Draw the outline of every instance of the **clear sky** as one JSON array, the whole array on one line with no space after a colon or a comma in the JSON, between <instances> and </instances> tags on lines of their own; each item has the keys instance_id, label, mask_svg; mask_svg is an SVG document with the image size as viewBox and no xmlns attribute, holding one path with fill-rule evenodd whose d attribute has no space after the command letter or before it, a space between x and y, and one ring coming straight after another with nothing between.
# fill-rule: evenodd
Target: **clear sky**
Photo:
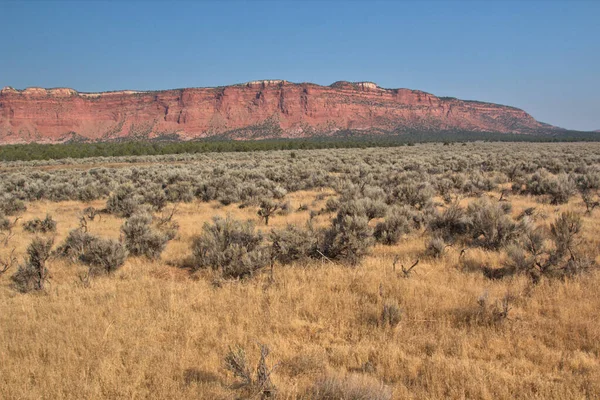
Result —
<instances>
[{"instance_id":1,"label":"clear sky","mask_svg":"<svg viewBox=\"0 0 600 400\"><path fill-rule=\"evenodd\" d=\"M438 95L493 102L521 107L541 121L572 129L589 130L600 129L600 1L433 1L429 2L389 1L301 1L141 2L94 2L87 0L68 2L39 1L33 2L0 0L0 85L21 89L32 86L51 87L71 87L80 91L101 91L125 89L161 89L228 85L257 79L282 79L328 85L338 80L373 81L383 87L420 89Z\"/></svg>"}]
</instances>

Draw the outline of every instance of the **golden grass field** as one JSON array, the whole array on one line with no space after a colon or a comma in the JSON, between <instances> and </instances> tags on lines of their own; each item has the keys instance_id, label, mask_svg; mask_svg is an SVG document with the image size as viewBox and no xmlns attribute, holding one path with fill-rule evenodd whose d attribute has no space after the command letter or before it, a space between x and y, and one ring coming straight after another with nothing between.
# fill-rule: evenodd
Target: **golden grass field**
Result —
<instances>
[{"instance_id":1,"label":"golden grass field","mask_svg":"<svg viewBox=\"0 0 600 400\"><path fill-rule=\"evenodd\" d=\"M357 268L322 260L303 265L275 266L272 282L268 271L245 281L219 281L212 272L191 273L175 266L190 254L191 239L212 216L230 214L237 219L256 219L256 209L196 202L180 205L175 218L180 224L180 237L169 243L159 262L133 257L114 275L94 278L87 287L78 277L85 267L54 258L49 263L52 277L45 293L21 294L10 288L10 272L0 276L0 399L232 399L244 396L232 387L236 380L222 365L229 346L242 345L254 366L259 356L258 342L271 348L268 364L275 367L272 377L280 399L309 399L307 389L324 376L351 376L353 380L390 387L394 399L589 399L600 398L600 273L596 272L565 281L545 279L535 286L524 276L492 281L478 273L459 270L459 249L449 248L441 259L423 258L426 237L417 232L394 247L377 245ZM77 213L89 204L70 202L30 202L22 220L50 213L58 223L55 244L59 244L70 230L78 226ZM479 298L486 295L491 305L508 294L513 298L508 318L497 324L480 317ZM532 198L512 196L514 214L534 204L550 223L559 209L583 209L578 198L563 206L539 205ZM117 238L122 220L106 214L89 225L91 233ZM6 257L14 246L21 260L32 237L19 226L6 247L0 246L0 257ZM383 302L396 301L403 312L401 322L394 328L379 326ZM600 228L596 213L584 217L585 237L593 248L600 244ZM302 203L319 210L325 201L312 202L319 192L298 192L287 195L294 211ZM306 223L308 211L273 217L269 227ZM504 255L473 248L466 255L499 267ZM403 278L391 268L395 255L405 267L421 259L410 278ZM331 216L318 216L317 223L325 223ZM91 204L102 209L104 200Z\"/></svg>"}]
</instances>

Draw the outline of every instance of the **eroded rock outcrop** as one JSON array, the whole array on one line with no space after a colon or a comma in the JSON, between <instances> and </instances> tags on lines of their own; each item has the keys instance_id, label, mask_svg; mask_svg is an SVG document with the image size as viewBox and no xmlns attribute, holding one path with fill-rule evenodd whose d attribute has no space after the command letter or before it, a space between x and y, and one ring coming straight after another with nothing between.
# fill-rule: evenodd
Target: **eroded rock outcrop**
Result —
<instances>
[{"instance_id":1,"label":"eroded rock outcrop","mask_svg":"<svg viewBox=\"0 0 600 400\"><path fill-rule=\"evenodd\" d=\"M328 87L309 83L291 83L284 80L264 80L217 88L193 88L159 91L125 91L98 93L82 93L66 88L47 89L29 88L22 91L7 87L0 91L0 143L47 142L60 142L76 138L82 140L111 140L121 138L152 138L168 136L185 140L213 136L223 136L235 138L303 137L333 135L341 131L351 130L374 134L420 130L433 131L449 130L478 131L527 134L555 128L537 121L523 110L495 104L438 97L421 91L405 89L384 89L371 82L337 82Z\"/></svg>"}]
</instances>

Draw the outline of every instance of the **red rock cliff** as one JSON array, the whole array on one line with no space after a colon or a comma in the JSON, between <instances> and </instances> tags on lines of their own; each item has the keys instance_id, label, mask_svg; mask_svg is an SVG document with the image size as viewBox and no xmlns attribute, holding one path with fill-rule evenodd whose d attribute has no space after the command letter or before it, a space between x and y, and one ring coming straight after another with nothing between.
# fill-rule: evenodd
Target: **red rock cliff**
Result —
<instances>
[{"instance_id":1,"label":"red rock cliff","mask_svg":"<svg viewBox=\"0 0 600 400\"><path fill-rule=\"evenodd\" d=\"M330 135L342 130L364 131L370 133L401 132L411 130L444 130L483 131L509 133L531 133L553 128L538 122L523 110L494 104L438 97L421 91L402 89L384 89L371 82L337 82L328 87L307 83L297 84L279 80L269 80L216 88L194 88L147 92L127 91L99 93L80 93L71 89L52 89L30 88L20 91L7 87L0 91L0 143L47 142L61 142L75 137L93 140L109 140L119 138L151 138L176 134L183 140L220 135L235 138L298 137Z\"/></svg>"}]
</instances>

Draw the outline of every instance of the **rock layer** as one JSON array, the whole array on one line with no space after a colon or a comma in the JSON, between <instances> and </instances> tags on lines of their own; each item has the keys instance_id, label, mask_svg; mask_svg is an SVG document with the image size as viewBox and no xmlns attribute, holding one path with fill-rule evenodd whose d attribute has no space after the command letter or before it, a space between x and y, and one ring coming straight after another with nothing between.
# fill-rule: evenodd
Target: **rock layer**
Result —
<instances>
[{"instance_id":1,"label":"rock layer","mask_svg":"<svg viewBox=\"0 0 600 400\"><path fill-rule=\"evenodd\" d=\"M400 89L384 89L371 82L337 82L329 86L306 83L297 84L281 80L266 80L215 88L193 88L159 91L127 91L96 93L82 93L66 88L49 89L29 88L21 91L8 87L0 91L0 143L46 142L53 143L76 139L80 140L149 139L160 137L178 138L184 140L216 136L242 139L283 137L290 138L333 135L346 131L356 131L371 134L399 133L411 131L447 131L452 130L527 134L545 132L558 129L539 122L521 109L488 103L439 97L418 90Z\"/></svg>"}]
</instances>

